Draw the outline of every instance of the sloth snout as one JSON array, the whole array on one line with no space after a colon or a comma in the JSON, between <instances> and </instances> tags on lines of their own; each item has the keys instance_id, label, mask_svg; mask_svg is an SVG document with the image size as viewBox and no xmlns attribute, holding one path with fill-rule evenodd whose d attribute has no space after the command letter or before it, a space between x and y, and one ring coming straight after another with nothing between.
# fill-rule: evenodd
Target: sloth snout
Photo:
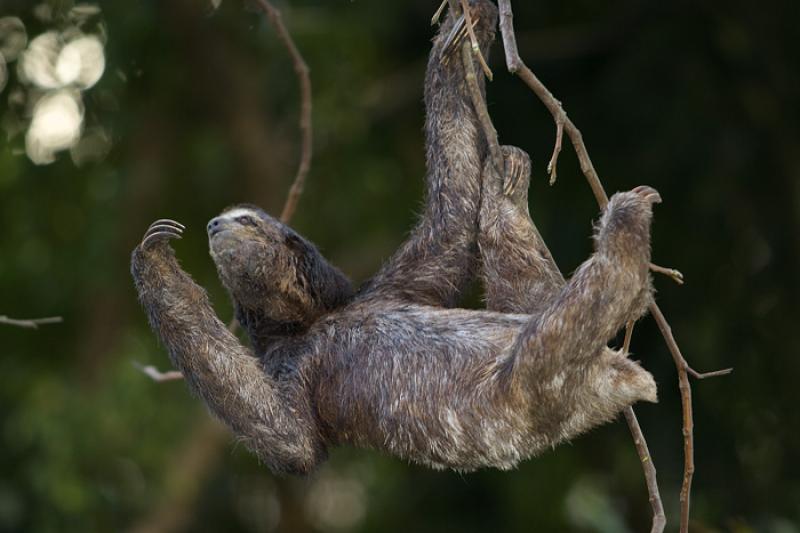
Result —
<instances>
[{"instance_id":1,"label":"sloth snout","mask_svg":"<svg viewBox=\"0 0 800 533\"><path fill-rule=\"evenodd\" d=\"M207 226L207 230L209 237L212 237L224 229L227 221L221 217L216 217L209 222Z\"/></svg>"}]
</instances>

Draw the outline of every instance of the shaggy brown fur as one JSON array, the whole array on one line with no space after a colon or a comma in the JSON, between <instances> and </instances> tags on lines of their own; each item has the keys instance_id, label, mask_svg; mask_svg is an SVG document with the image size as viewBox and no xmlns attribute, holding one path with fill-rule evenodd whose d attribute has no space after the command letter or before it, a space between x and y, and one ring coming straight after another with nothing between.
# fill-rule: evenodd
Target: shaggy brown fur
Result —
<instances>
[{"instance_id":1,"label":"shaggy brown fur","mask_svg":"<svg viewBox=\"0 0 800 533\"><path fill-rule=\"evenodd\" d=\"M215 315L203 290L180 268L168 240L180 236L183 227L172 221L156 221L133 253L131 273L150 322L193 391L274 471L306 473L324 459L329 446L346 444L377 449L430 466L468 471L483 467L506 468L616 416L625 407L639 400L656 401L656 389L651 375L605 344L623 324L641 315L651 295L648 275L651 204L660 198L647 186L613 196L595 231L596 251L566 283L534 230L527 212L528 156L518 149L504 147L505 175L500 177L486 158L486 148L468 96L460 61L439 61L443 45L455 22L450 16L434 41L426 82L428 186L426 209L417 228L392 259L355 295L343 274L328 263L310 242L254 206L238 206L209 222L210 251L240 320L252 339L253 351L243 347ZM479 311L452 308L464 284L476 273L479 258L490 309ZM497 9L487 0L474 0L475 31L486 55L494 36ZM517 184L509 197L502 193L504 179Z\"/></svg>"}]
</instances>

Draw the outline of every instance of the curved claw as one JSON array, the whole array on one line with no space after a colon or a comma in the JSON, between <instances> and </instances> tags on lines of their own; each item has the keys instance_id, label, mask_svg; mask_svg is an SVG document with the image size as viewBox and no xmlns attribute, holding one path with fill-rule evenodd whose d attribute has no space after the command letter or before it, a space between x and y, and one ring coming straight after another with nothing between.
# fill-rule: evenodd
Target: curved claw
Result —
<instances>
[{"instance_id":1,"label":"curved claw","mask_svg":"<svg viewBox=\"0 0 800 533\"><path fill-rule=\"evenodd\" d=\"M150 225L150 229L157 225L170 225L177 228L181 230L185 229L184 225L176 221L169 219L159 219L154 222Z\"/></svg>"},{"instance_id":2,"label":"curved claw","mask_svg":"<svg viewBox=\"0 0 800 533\"><path fill-rule=\"evenodd\" d=\"M466 23L466 19L463 12L456 21L453 27L446 37L444 42L440 51L440 62L444 62L456 51L458 46L469 32ZM472 15L472 28L476 27L480 20L479 16L474 12Z\"/></svg>"},{"instance_id":3,"label":"curved claw","mask_svg":"<svg viewBox=\"0 0 800 533\"><path fill-rule=\"evenodd\" d=\"M166 224L152 224L148 229L145 234L145 236L152 233L156 231L166 231L175 233L182 236L183 228L178 227Z\"/></svg>"},{"instance_id":4,"label":"curved claw","mask_svg":"<svg viewBox=\"0 0 800 533\"><path fill-rule=\"evenodd\" d=\"M649 186L643 185L635 188L631 191L643 197L647 202L659 204L662 203L662 199L658 191Z\"/></svg>"},{"instance_id":5,"label":"curved claw","mask_svg":"<svg viewBox=\"0 0 800 533\"><path fill-rule=\"evenodd\" d=\"M167 231L158 231L153 233L147 234L140 245L141 248L145 249L148 243L153 242L164 240L174 239L181 239L182 235L178 233L175 233Z\"/></svg>"},{"instance_id":6,"label":"curved claw","mask_svg":"<svg viewBox=\"0 0 800 533\"><path fill-rule=\"evenodd\" d=\"M451 53L451 51L455 46L463 37L465 35L466 21L464 14L461 14L455 23L453 27L445 39L440 52L440 60L444 60L445 57Z\"/></svg>"},{"instance_id":7,"label":"curved claw","mask_svg":"<svg viewBox=\"0 0 800 533\"><path fill-rule=\"evenodd\" d=\"M505 166L503 180L503 191L505 195L510 196L517 191L522 192L523 187L527 191L528 182L530 175L530 160L527 154L523 151L517 148L504 145L503 149Z\"/></svg>"},{"instance_id":8,"label":"curved claw","mask_svg":"<svg viewBox=\"0 0 800 533\"><path fill-rule=\"evenodd\" d=\"M146 248L148 244L161 241L166 241L172 239L181 239L185 226L173 220L167 219L159 219L150 225L145 233L140 245L142 249Z\"/></svg>"}]
</instances>

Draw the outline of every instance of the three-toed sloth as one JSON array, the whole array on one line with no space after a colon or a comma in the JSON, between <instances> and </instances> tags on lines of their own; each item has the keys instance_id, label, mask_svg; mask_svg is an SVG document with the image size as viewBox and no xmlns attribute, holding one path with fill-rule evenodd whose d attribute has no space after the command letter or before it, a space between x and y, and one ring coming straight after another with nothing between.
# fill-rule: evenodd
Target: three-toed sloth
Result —
<instances>
[{"instance_id":1,"label":"three-toed sloth","mask_svg":"<svg viewBox=\"0 0 800 533\"><path fill-rule=\"evenodd\" d=\"M635 401L656 401L656 386L650 373L606 344L624 324L641 316L652 296L649 273L651 206L661 198L648 186L614 195L595 226L595 253L565 282L534 227L528 212L529 156L519 149L504 147L505 168L500 173L494 168L466 86L462 61L442 61L445 46L458 21L451 15L446 19L433 43L425 84L427 166L427 202L420 221L408 239L374 277L358 289L305 238L254 206L236 206L210 221L207 226L211 255L253 347L244 347L216 316L204 291L180 267L167 241L180 236L184 226L168 220L156 221L133 252L132 271L141 302L154 329L190 387L229 428L275 472L307 473L323 460L330 445L351 445L375 449L433 467L468 471L483 467L511 468L520 461L609 420ZM497 10L489 0L471 1L476 36L485 55L494 38ZM485 286L486 310L455 309L460 292L475 274Z\"/></svg>"}]
</instances>

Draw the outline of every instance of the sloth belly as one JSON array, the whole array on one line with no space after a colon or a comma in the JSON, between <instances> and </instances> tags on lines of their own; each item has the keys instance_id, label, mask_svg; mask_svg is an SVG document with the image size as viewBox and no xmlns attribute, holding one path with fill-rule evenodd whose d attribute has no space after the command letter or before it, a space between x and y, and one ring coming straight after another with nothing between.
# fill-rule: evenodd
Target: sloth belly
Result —
<instances>
[{"instance_id":1,"label":"sloth belly","mask_svg":"<svg viewBox=\"0 0 800 533\"><path fill-rule=\"evenodd\" d=\"M335 359L325 359L317 404L320 417L332 442L381 450L404 459L434 467L468 471L484 467L511 468L528 456L533 448L526 400L502 390L498 373L520 329L529 317L458 310L432 311L422 308L374 315L369 323L346 329L339 324L329 329L331 345L340 347L327 352L341 354Z\"/></svg>"}]
</instances>

